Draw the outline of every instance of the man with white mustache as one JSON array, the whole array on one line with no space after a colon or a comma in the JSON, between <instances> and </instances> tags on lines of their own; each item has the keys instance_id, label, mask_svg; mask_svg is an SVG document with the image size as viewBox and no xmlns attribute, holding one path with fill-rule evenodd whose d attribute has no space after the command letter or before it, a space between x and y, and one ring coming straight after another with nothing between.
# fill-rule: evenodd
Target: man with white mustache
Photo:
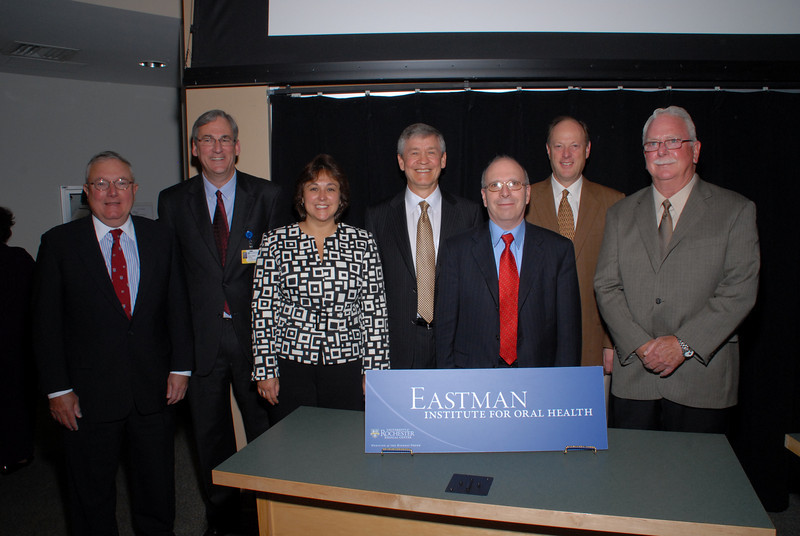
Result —
<instances>
[{"instance_id":1,"label":"man with white mustache","mask_svg":"<svg viewBox=\"0 0 800 536\"><path fill-rule=\"evenodd\" d=\"M760 259L754 203L736 193L705 182L695 173L701 148L691 116L681 107L656 109L643 128L643 153L653 184L624 199L609 209L594 283L599 309L608 327L617 353L611 389L611 423L615 427L693 432L724 433L729 429L732 409L737 402L739 363L737 328L753 307L757 293Z\"/></svg>"}]
</instances>

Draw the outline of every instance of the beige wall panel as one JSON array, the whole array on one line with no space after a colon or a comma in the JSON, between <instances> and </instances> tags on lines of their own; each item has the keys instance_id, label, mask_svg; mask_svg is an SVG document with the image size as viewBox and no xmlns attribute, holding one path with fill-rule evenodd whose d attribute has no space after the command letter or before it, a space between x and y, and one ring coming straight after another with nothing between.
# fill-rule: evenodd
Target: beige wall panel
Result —
<instances>
[{"instance_id":1,"label":"beige wall panel","mask_svg":"<svg viewBox=\"0 0 800 536\"><path fill-rule=\"evenodd\" d=\"M186 153L189 176L196 175L200 171L192 165L190 138L192 125L198 116L210 109L221 109L233 116L239 127L239 136L241 151L237 164L237 169L262 178L269 178L270 163L269 152L269 115L267 95L268 86L245 86L236 87L185 89L186 131Z\"/></svg>"}]
</instances>

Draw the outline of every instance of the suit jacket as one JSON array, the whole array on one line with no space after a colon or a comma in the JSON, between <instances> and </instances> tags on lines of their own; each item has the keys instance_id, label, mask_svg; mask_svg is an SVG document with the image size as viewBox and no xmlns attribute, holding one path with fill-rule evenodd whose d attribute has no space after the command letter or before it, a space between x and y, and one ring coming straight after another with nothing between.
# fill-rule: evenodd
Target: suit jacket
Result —
<instances>
[{"instance_id":1,"label":"suit jacket","mask_svg":"<svg viewBox=\"0 0 800 536\"><path fill-rule=\"evenodd\" d=\"M586 366L602 365L602 348L612 348L611 341L601 320L595 298L593 283L596 266L604 231L606 210L615 203L624 197L622 193L607 187L588 181L584 176L576 228L573 241L581 299L582 339L582 352L581 365ZM559 232L551 178L531 185L531 199L526 220L535 225Z\"/></svg>"},{"instance_id":2,"label":"suit jacket","mask_svg":"<svg viewBox=\"0 0 800 536\"><path fill-rule=\"evenodd\" d=\"M434 328L438 368L492 368L498 365L500 344L499 297L499 282L491 241L489 223L449 239L441 249L442 267L437 298L437 318ZM571 241L553 232L527 223L519 283L517 361L520 367L575 366L580 364L581 343L580 302L574 252Z\"/></svg>"},{"instance_id":3,"label":"suit jacket","mask_svg":"<svg viewBox=\"0 0 800 536\"><path fill-rule=\"evenodd\" d=\"M135 407L142 415L155 413L166 408L167 379L170 371L193 370L193 351L190 325L188 319L188 299L175 246L169 232L159 223L132 215L140 263L140 280L132 317L128 319L114 291L90 216L54 228L43 235L35 269L33 299L34 351L39 369L42 390L47 394L72 388L79 398L84 422L104 422L126 418Z\"/></svg>"},{"instance_id":4,"label":"suit jacket","mask_svg":"<svg viewBox=\"0 0 800 536\"><path fill-rule=\"evenodd\" d=\"M158 201L159 220L165 223L174 231L182 257L191 304L191 316L194 329L196 360L195 375L204 376L210 373L217 355L222 332L222 313L226 299L230 309L236 334L243 356L252 363L250 306L252 297L254 264L244 264L241 259L241 250L258 248L264 233L288 221L288 210L279 210L280 188L271 182L238 171L233 213L226 256L228 261L223 268L213 234L211 219L206 201L203 181L200 175L166 189L160 193ZM252 238L246 238L249 231Z\"/></svg>"},{"instance_id":5,"label":"suit jacket","mask_svg":"<svg viewBox=\"0 0 800 536\"><path fill-rule=\"evenodd\" d=\"M416 269L412 254L407 227L404 190L394 196L366 210L365 226L373 235L378 245L383 268L389 319L391 368L396 369L425 368L435 368L435 356L425 349L417 347L414 330L419 328L413 324L417 316ZM439 246L448 238L477 225L483 221L483 211L478 203L446 193L442 191L442 214ZM440 263L437 255L437 282L440 272ZM439 313L434 310L434 324Z\"/></svg>"},{"instance_id":6,"label":"suit jacket","mask_svg":"<svg viewBox=\"0 0 800 536\"><path fill-rule=\"evenodd\" d=\"M678 220L665 257L661 257L652 188L647 187L614 205L608 212L604 239L598 262L595 284L598 304L616 346L620 362L613 372L612 392L618 397L643 400L665 399L685 405L702 408L724 408L736 404L739 369L738 338L734 332L755 303L760 263L755 204L740 195L698 179ZM696 355L679 366L674 373L664 378L647 370L633 352L650 339L671 334L677 336L695 350Z\"/></svg>"}]
</instances>

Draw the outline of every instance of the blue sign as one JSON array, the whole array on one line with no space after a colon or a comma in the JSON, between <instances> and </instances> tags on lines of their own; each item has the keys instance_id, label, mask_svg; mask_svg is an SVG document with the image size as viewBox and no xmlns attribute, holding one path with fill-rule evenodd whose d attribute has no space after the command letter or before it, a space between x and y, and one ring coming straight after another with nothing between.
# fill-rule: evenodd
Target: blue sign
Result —
<instances>
[{"instance_id":1,"label":"blue sign","mask_svg":"<svg viewBox=\"0 0 800 536\"><path fill-rule=\"evenodd\" d=\"M365 453L376 453L388 451L437 452L476 452L553 451L573 447L608 448L602 367L573 367L494 369L382 370L367 370L366 376Z\"/></svg>"}]
</instances>

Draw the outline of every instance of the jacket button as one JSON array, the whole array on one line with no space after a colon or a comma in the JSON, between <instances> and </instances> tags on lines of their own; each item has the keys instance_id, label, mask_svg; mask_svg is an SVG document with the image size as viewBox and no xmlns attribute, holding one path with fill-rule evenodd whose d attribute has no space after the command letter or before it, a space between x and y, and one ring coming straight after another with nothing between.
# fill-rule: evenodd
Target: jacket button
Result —
<instances>
[{"instance_id":1,"label":"jacket button","mask_svg":"<svg viewBox=\"0 0 800 536\"><path fill-rule=\"evenodd\" d=\"M662 299L660 298L656 298L656 301L655 299L656 304L660 304L662 303Z\"/></svg>"}]
</instances>

